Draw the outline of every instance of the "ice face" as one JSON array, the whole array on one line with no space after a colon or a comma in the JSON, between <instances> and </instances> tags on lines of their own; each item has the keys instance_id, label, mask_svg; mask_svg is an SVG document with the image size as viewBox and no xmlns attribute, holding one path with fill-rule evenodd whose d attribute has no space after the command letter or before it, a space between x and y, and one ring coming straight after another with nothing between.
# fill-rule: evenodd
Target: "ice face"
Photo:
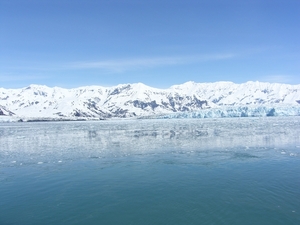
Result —
<instances>
[{"instance_id":1,"label":"ice face","mask_svg":"<svg viewBox=\"0 0 300 225\"><path fill-rule=\"evenodd\" d=\"M237 107L226 107L209 109L205 109L194 112L176 113L159 116L155 116L152 118L161 118L165 119L178 118L210 118L245 117L260 117L283 116L300 116L300 107L298 106L255 106L241 106Z\"/></svg>"},{"instance_id":2,"label":"ice face","mask_svg":"<svg viewBox=\"0 0 300 225\"><path fill-rule=\"evenodd\" d=\"M19 121L18 120L18 118L11 116L0 116L0 123L15 122Z\"/></svg>"},{"instance_id":3,"label":"ice face","mask_svg":"<svg viewBox=\"0 0 300 225\"><path fill-rule=\"evenodd\" d=\"M280 154L284 151L288 155L292 154L297 155L300 150L300 117L267 117L261 118L193 119L161 120L124 120L89 122L55 122L33 123L4 123L0 125L0 140L1 144L0 155L0 165L6 165L12 162L16 165L30 163L61 163L67 160L75 160L85 158L105 158L124 157L132 155L138 155L184 153L222 151L225 155L227 151L238 153L235 157L242 157L253 156L253 152L256 151L255 156L272 153L264 151L264 148L272 149ZM285 150L286 145L296 150L292 152Z\"/></svg>"}]
</instances>

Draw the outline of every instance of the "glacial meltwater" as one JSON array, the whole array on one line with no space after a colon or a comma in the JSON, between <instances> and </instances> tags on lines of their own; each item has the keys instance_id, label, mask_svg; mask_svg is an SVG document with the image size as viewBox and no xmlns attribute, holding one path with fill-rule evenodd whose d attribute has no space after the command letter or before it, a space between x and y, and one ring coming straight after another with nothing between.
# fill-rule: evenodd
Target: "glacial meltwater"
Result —
<instances>
[{"instance_id":1,"label":"glacial meltwater","mask_svg":"<svg viewBox=\"0 0 300 225\"><path fill-rule=\"evenodd\" d=\"M0 123L0 225L35 225L102 224L123 225L185 224L276 225L300 224L300 117L265 117L261 118L186 119L158 120L120 120L85 122Z\"/></svg>"}]
</instances>

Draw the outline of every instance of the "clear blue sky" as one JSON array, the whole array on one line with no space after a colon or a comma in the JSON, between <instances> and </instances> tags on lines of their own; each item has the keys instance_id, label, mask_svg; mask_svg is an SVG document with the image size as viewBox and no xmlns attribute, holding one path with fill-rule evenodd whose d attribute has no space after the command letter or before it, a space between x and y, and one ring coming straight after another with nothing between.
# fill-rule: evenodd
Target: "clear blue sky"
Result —
<instances>
[{"instance_id":1,"label":"clear blue sky","mask_svg":"<svg viewBox=\"0 0 300 225\"><path fill-rule=\"evenodd\" d=\"M300 0L253 0L249 1L231 0L98 0L0 0L0 87L9 88L25 87L31 84L40 84L70 88L88 85L97 85L110 86L122 83L141 82L154 87L164 88L189 81L202 82L229 81L240 83L252 80L296 84L300 84Z\"/></svg>"}]
</instances>

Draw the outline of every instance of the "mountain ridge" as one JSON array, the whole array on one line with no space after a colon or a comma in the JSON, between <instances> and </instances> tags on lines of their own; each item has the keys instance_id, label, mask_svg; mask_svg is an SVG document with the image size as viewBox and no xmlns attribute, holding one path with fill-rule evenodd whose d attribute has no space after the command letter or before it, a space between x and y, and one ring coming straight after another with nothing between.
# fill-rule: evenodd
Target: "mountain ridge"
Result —
<instances>
[{"instance_id":1,"label":"mountain ridge","mask_svg":"<svg viewBox=\"0 0 300 225\"><path fill-rule=\"evenodd\" d=\"M142 83L122 84L110 87L106 87L93 85L67 89L58 87L50 87L43 85L32 84L27 87L16 89L10 89L0 88L0 115L41 118L45 117L54 118L77 118L81 117L88 118L98 118L102 119L111 118L122 118L148 116L166 114L180 112L193 112L205 109L227 106L233 107L244 106L279 105L287 105L300 106L300 84L296 85L253 81L249 81L245 83L239 84L227 81L223 81L211 83L198 83L190 81L179 85L174 85L166 89L161 89L148 86Z\"/></svg>"}]
</instances>

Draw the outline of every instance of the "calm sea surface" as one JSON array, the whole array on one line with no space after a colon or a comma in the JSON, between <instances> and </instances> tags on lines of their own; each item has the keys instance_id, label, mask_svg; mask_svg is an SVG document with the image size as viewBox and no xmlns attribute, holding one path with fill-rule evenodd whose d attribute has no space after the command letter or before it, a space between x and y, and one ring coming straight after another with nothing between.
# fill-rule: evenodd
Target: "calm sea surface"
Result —
<instances>
[{"instance_id":1,"label":"calm sea surface","mask_svg":"<svg viewBox=\"0 0 300 225\"><path fill-rule=\"evenodd\" d=\"M0 225L95 224L236 224L273 224L300 224L300 117L272 118L244 118L164 120L125 120L90 122L7 123L0 123Z\"/></svg>"}]
</instances>

